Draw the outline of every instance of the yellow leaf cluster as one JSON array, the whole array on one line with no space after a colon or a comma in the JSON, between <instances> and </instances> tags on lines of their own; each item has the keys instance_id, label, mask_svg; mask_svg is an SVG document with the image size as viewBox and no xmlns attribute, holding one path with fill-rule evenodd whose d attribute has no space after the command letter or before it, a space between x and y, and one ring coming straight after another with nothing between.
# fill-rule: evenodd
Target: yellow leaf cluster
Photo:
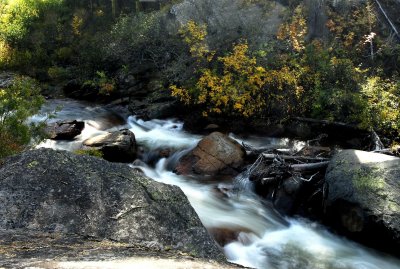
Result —
<instances>
[{"instance_id":1,"label":"yellow leaf cluster","mask_svg":"<svg viewBox=\"0 0 400 269\"><path fill-rule=\"evenodd\" d=\"M280 70L266 70L263 66L258 66L255 58L249 56L248 52L249 48L247 42L235 44L230 54L218 58L218 62L222 64L222 72L217 69L212 69L208 68L201 70L201 74L197 82L191 90L189 90L172 85L170 88L173 96L178 97L184 104L200 104L206 107L202 115L207 116L211 113L219 114L224 113L249 117L265 109L266 105L266 100L273 97L277 99L284 98L280 95L274 96L268 90L269 87L283 89L284 85L293 84L297 83L296 78L287 67ZM296 94L301 94L301 89L299 88Z\"/></svg>"},{"instance_id":2,"label":"yellow leaf cluster","mask_svg":"<svg viewBox=\"0 0 400 269\"><path fill-rule=\"evenodd\" d=\"M189 46L192 57L197 58L197 60L201 60L205 57L209 61L211 61L214 53L209 51L208 46L206 42L207 30L207 26L204 24L199 24L191 20L180 28L179 33L182 37L185 43Z\"/></svg>"},{"instance_id":3,"label":"yellow leaf cluster","mask_svg":"<svg viewBox=\"0 0 400 269\"><path fill-rule=\"evenodd\" d=\"M170 88L172 96L178 97L184 104L188 105L191 103L191 99L189 94L187 90L183 88L178 87L175 85L171 85Z\"/></svg>"},{"instance_id":4,"label":"yellow leaf cluster","mask_svg":"<svg viewBox=\"0 0 400 269\"><path fill-rule=\"evenodd\" d=\"M81 30L83 23L83 18L80 16L76 14L75 14L72 19L72 20L71 24L74 35L79 36L81 35Z\"/></svg>"},{"instance_id":5,"label":"yellow leaf cluster","mask_svg":"<svg viewBox=\"0 0 400 269\"><path fill-rule=\"evenodd\" d=\"M289 23L282 24L278 31L277 38L280 40L284 40L288 39L294 51L298 52L303 51L305 47L304 43L307 32L307 23L304 14L304 8L301 4L295 8L294 13Z\"/></svg>"}]
</instances>

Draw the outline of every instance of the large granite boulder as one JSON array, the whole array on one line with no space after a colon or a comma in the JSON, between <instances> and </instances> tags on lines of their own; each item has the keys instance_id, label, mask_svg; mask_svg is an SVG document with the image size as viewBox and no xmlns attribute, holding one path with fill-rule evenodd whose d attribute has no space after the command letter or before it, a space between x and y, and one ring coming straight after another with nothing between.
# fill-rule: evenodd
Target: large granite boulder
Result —
<instances>
[{"instance_id":1,"label":"large granite boulder","mask_svg":"<svg viewBox=\"0 0 400 269\"><path fill-rule=\"evenodd\" d=\"M325 203L326 206L325 215L331 225L341 232L350 237L368 245L399 254L400 244L400 158L374 153L355 150L344 150L333 157L326 173L326 182L329 188Z\"/></svg>"},{"instance_id":2,"label":"large granite boulder","mask_svg":"<svg viewBox=\"0 0 400 269\"><path fill-rule=\"evenodd\" d=\"M123 129L118 131L106 134L99 135L86 140L83 143L84 146L97 149L101 151L104 159L113 162L131 162L135 160L137 152L137 147L136 143L135 136L131 131L127 129Z\"/></svg>"},{"instance_id":3,"label":"large granite boulder","mask_svg":"<svg viewBox=\"0 0 400 269\"><path fill-rule=\"evenodd\" d=\"M49 149L41 149L27 152L5 159L0 166L0 236L0 246L7 243L6 237L15 243L19 242L40 241L42 234L53 234L49 240L63 244L63 248L57 250L71 251L69 244L73 245L75 241L85 240L96 241L108 240L113 247L116 243L136 249L151 247L163 251L176 250L198 257L221 260L223 255L204 227L182 191L176 186L162 184L145 177L126 165L113 163L92 157L77 155L64 151L56 151ZM43 237L43 248L47 246L47 237ZM105 249L108 243L101 246ZM11 237L6 236L11 233Z\"/></svg>"},{"instance_id":4,"label":"large granite boulder","mask_svg":"<svg viewBox=\"0 0 400 269\"><path fill-rule=\"evenodd\" d=\"M47 133L49 134L49 138L55 140L73 140L76 136L80 135L86 124L82 121L78 121L74 120L72 121L62 121L51 124L46 128Z\"/></svg>"},{"instance_id":5,"label":"large granite boulder","mask_svg":"<svg viewBox=\"0 0 400 269\"><path fill-rule=\"evenodd\" d=\"M224 134L218 132L214 132L202 139L194 149L180 159L175 169L177 173L182 174L220 175L233 175L237 174L239 169L243 164L246 153L243 147L238 142Z\"/></svg>"}]
</instances>

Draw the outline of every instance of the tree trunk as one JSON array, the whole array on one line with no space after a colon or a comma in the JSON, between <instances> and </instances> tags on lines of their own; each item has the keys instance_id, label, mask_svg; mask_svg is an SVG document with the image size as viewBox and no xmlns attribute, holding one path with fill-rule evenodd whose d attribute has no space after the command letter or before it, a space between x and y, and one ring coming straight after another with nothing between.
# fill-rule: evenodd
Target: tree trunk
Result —
<instances>
[{"instance_id":1,"label":"tree trunk","mask_svg":"<svg viewBox=\"0 0 400 269\"><path fill-rule=\"evenodd\" d=\"M116 18L117 8L117 0L111 0L112 10L112 14L113 18Z\"/></svg>"},{"instance_id":2,"label":"tree trunk","mask_svg":"<svg viewBox=\"0 0 400 269\"><path fill-rule=\"evenodd\" d=\"M400 40L400 35L396 28L392 22L383 8L381 4L378 0L375 0L375 1L377 4L379 8L385 17L392 29L396 35L398 39L399 38Z\"/></svg>"}]
</instances>

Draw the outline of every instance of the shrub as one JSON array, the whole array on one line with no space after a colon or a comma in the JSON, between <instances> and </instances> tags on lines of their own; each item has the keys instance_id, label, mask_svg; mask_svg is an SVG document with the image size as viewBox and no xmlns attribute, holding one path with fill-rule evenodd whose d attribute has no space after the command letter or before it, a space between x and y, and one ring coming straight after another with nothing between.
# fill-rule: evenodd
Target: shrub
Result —
<instances>
[{"instance_id":1,"label":"shrub","mask_svg":"<svg viewBox=\"0 0 400 269\"><path fill-rule=\"evenodd\" d=\"M268 69L257 64L256 58L250 55L247 41L234 45L232 51L226 55L221 57L215 57L216 52L209 50L205 41L207 33L205 25L199 25L190 20L180 31L181 35L188 46L191 54L198 64L194 75L199 74L198 80L181 88L175 85L170 86L172 95L178 97L181 101L187 105L193 104L203 106L203 116L208 116L209 113L220 114L227 116L235 116L248 117L271 111L272 107L282 109L287 113L289 108L292 104L284 104L284 102L297 94L297 82L295 74L287 67L275 70Z\"/></svg>"},{"instance_id":2,"label":"shrub","mask_svg":"<svg viewBox=\"0 0 400 269\"><path fill-rule=\"evenodd\" d=\"M0 158L16 153L24 149L26 145L30 143L32 139L39 138L38 134L39 126L34 124L28 124L27 119L31 116L38 113L41 107L44 102L44 98L40 94L40 90L38 84L32 79L24 77L20 77L15 79L12 85L8 88L0 89Z\"/></svg>"},{"instance_id":3,"label":"shrub","mask_svg":"<svg viewBox=\"0 0 400 269\"><path fill-rule=\"evenodd\" d=\"M394 77L392 80L379 78L381 77L374 76L368 78L362 87L362 93L366 99L368 114L368 116L363 118L363 124L366 126L370 126L388 135L398 137L400 133L400 83Z\"/></svg>"}]
</instances>

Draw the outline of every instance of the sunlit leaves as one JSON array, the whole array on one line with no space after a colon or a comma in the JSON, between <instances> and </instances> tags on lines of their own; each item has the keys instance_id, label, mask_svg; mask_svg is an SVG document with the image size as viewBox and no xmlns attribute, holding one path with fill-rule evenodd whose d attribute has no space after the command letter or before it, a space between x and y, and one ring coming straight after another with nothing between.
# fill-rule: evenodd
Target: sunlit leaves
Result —
<instances>
[{"instance_id":1,"label":"sunlit leaves","mask_svg":"<svg viewBox=\"0 0 400 269\"><path fill-rule=\"evenodd\" d=\"M39 1L33 0L2 0L0 4L0 39L12 43L17 41L23 38L27 34L30 24L36 19L40 17L40 12L48 6L61 4L63 0L43 0Z\"/></svg>"},{"instance_id":2,"label":"sunlit leaves","mask_svg":"<svg viewBox=\"0 0 400 269\"><path fill-rule=\"evenodd\" d=\"M367 107L369 116L364 119L363 123L368 126L372 126L387 133L394 129L399 135L400 131L400 83L396 83L394 78L392 81L387 79L386 80L376 76L374 77L369 77L363 85L362 88L362 93L365 97L367 102Z\"/></svg>"},{"instance_id":3,"label":"sunlit leaves","mask_svg":"<svg viewBox=\"0 0 400 269\"><path fill-rule=\"evenodd\" d=\"M256 59L249 55L248 43L244 42L234 45L232 51L223 57L218 57L216 61L221 68L205 68L200 71L200 75L195 85L190 85L186 88L178 87L174 85L170 87L173 96L179 97L181 101L187 104L191 104L202 105L204 108L203 115L215 114L234 115L249 117L260 113L267 108L267 104L273 99L277 101L284 95L274 94L274 90L282 90L287 85L294 86L297 82L295 77L289 69L285 67L280 70L270 70L258 65Z\"/></svg>"},{"instance_id":4,"label":"sunlit leaves","mask_svg":"<svg viewBox=\"0 0 400 269\"><path fill-rule=\"evenodd\" d=\"M190 52L193 58L197 59L198 61L203 59L203 57L206 57L208 61L212 61L213 53L209 49L206 40L207 32L207 28L205 24L198 24L194 21L190 20L187 24L183 25L179 31L179 33L182 37L184 42L189 46Z\"/></svg>"},{"instance_id":5,"label":"sunlit leaves","mask_svg":"<svg viewBox=\"0 0 400 269\"><path fill-rule=\"evenodd\" d=\"M303 5L300 5L295 8L294 13L289 22L282 24L279 30L277 35L278 39L283 40L289 39L288 40L293 50L297 52L303 51L305 47L304 43L305 41L305 37L307 33L307 28Z\"/></svg>"},{"instance_id":6,"label":"sunlit leaves","mask_svg":"<svg viewBox=\"0 0 400 269\"><path fill-rule=\"evenodd\" d=\"M27 78L19 78L14 81L12 86L4 89L0 89L0 159L10 154L12 154L22 149L25 145L29 143L32 137L32 132L36 127L26 123L26 121L29 117L38 112L44 102L44 98L40 95L40 91L38 86L34 80Z\"/></svg>"}]
</instances>

